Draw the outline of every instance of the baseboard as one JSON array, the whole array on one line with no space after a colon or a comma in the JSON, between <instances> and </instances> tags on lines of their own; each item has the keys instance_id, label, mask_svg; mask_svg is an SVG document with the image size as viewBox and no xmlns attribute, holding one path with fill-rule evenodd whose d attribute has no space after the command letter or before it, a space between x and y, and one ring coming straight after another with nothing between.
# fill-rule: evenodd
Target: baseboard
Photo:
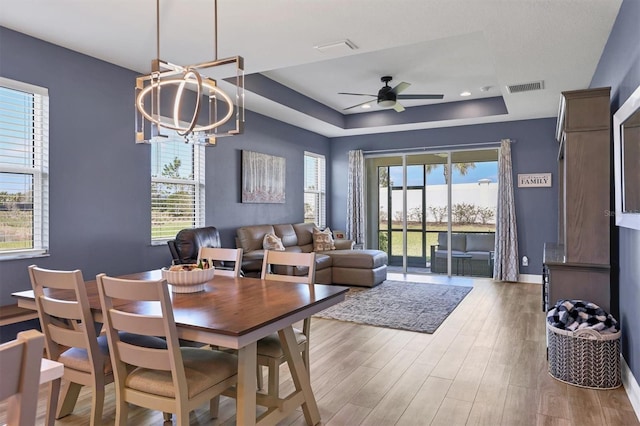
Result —
<instances>
[{"instance_id":1,"label":"baseboard","mask_svg":"<svg viewBox=\"0 0 640 426\"><path fill-rule=\"evenodd\" d=\"M621 371L622 381L627 395L630 401L636 415L640 422L640 386L637 381L622 355L621 356Z\"/></svg>"},{"instance_id":2,"label":"baseboard","mask_svg":"<svg viewBox=\"0 0 640 426\"><path fill-rule=\"evenodd\" d=\"M526 274L520 274L519 277L518 282L529 283L542 284L542 275Z\"/></svg>"}]
</instances>

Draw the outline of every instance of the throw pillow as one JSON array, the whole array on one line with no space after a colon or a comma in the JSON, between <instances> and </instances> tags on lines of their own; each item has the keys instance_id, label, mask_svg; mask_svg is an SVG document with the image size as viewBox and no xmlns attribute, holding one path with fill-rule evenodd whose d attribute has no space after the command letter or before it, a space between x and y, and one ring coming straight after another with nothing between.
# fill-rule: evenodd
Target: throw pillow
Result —
<instances>
[{"instance_id":1,"label":"throw pillow","mask_svg":"<svg viewBox=\"0 0 640 426\"><path fill-rule=\"evenodd\" d=\"M313 233L313 239L314 251L322 251L335 250L334 241L332 235L332 231L327 227L324 231L320 231L318 228L314 228Z\"/></svg>"},{"instance_id":2,"label":"throw pillow","mask_svg":"<svg viewBox=\"0 0 640 426\"><path fill-rule=\"evenodd\" d=\"M285 249L281 239L277 236L273 234L269 233L264 236L263 241L263 249L268 250L280 251L284 251Z\"/></svg>"}]
</instances>

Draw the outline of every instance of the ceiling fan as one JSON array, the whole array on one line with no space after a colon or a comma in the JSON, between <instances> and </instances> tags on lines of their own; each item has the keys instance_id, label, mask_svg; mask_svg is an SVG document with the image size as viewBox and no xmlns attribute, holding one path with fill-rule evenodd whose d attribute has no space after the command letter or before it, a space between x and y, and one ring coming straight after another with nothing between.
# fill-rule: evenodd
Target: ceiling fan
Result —
<instances>
[{"instance_id":1,"label":"ceiling fan","mask_svg":"<svg viewBox=\"0 0 640 426\"><path fill-rule=\"evenodd\" d=\"M439 99L443 99L444 95L440 94L407 94L403 95L399 93L407 89L411 83L401 82L393 88L389 86L389 82L392 80L392 76L382 76L381 81L386 84L379 90L377 95L356 93L341 92L337 94L361 96L368 96L376 98L372 100L348 107L343 110L347 110L376 102L380 107L387 108L392 107L395 111L400 112L404 111L406 109L397 101L403 99L410 100Z\"/></svg>"}]
</instances>

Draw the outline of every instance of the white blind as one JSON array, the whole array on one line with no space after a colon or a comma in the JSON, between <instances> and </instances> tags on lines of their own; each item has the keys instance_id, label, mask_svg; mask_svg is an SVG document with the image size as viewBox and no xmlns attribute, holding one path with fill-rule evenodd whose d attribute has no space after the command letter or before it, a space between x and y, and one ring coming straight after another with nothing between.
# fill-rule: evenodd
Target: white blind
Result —
<instances>
[{"instance_id":1,"label":"white blind","mask_svg":"<svg viewBox=\"0 0 640 426\"><path fill-rule=\"evenodd\" d=\"M151 229L152 241L164 241L174 238L178 231L182 229L202 226L204 222L204 147L184 143L184 139L174 134L169 139L151 144L151 208L152 220Z\"/></svg>"},{"instance_id":2,"label":"white blind","mask_svg":"<svg viewBox=\"0 0 640 426\"><path fill-rule=\"evenodd\" d=\"M48 181L48 152L49 106L47 89L0 77L0 256L18 255L22 253L43 252L48 251L48 206L49 202Z\"/></svg>"},{"instance_id":3,"label":"white blind","mask_svg":"<svg viewBox=\"0 0 640 426\"><path fill-rule=\"evenodd\" d=\"M316 153L304 152L304 221L314 223L321 228L326 227L326 176L325 157Z\"/></svg>"}]
</instances>

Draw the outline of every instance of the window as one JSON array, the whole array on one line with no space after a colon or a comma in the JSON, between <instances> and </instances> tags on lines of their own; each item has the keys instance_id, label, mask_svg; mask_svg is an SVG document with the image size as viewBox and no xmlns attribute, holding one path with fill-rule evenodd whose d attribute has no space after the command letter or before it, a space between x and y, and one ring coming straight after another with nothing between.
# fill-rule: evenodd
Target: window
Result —
<instances>
[{"instance_id":1,"label":"window","mask_svg":"<svg viewBox=\"0 0 640 426\"><path fill-rule=\"evenodd\" d=\"M151 144L151 230L152 242L164 242L175 237L178 231L185 228L202 227L204 223L204 192L205 184L204 147L185 143L183 138L173 132L168 139Z\"/></svg>"},{"instance_id":2,"label":"window","mask_svg":"<svg viewBox=\"0 0 640 426\"><path fill-rule=\"evenodd\" d=\"M324 156L312 153L305 152L304 157L304 221L308 223L315 223L318 227L323 228L326 226L326 182L325 160Z\"/></svg>"},{"instance_id":3,"label":"window","mask_svg":"<svg viewBox=\"0 0 640 426\"><path fill-rule=\"evenodd\" d=\"M49 199L48 186L48 135L49 117L48 90L43 88L0 77L0 258L12 258L46 253L48 249L48 203Z\"/></svg>"}]
</instances>

